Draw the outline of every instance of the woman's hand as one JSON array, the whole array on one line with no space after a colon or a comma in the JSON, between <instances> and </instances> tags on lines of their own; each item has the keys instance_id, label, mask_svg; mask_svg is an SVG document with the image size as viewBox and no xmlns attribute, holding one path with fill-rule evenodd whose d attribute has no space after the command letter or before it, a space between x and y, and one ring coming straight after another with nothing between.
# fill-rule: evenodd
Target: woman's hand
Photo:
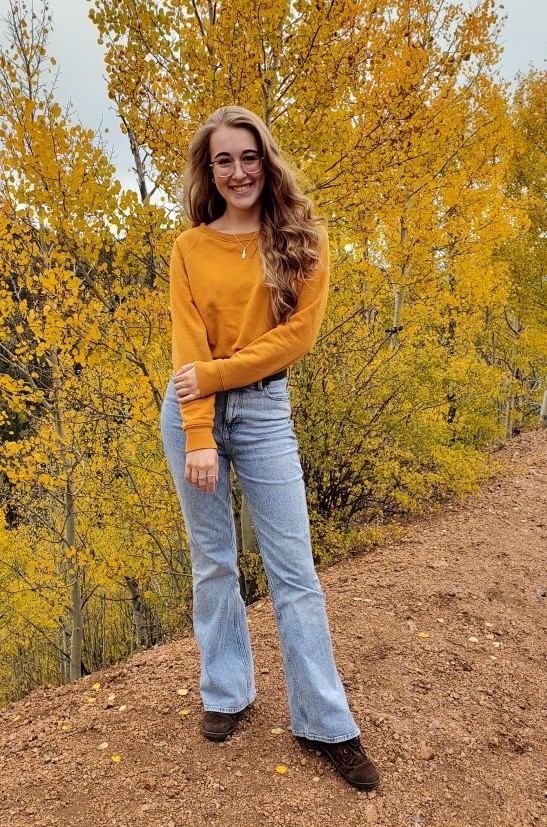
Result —
<instances>
[{"instance_id":1,"label":"woman's hand","mask_svg":"<svg viewBox=\"0 0 547 827\"><path fill-rule=\"evenodd\" d=\"M176 372L174 382L177 395L179 402L186 403L201 398L201 393L198 384L196 369L193 362L183 366Z\"/></svg>"},{"instance_id":2,"label":"woman's hand","mask_svg":"<svg viewBox=\"0 0 547 827\"><path fill-rule=\"evenodd\" d=\"M214 494L218 477L218 453L216 449L205 448L192 451L186 454L185 473L185 481L197 487L201 492Z\"/></svg>"}]
</instances>

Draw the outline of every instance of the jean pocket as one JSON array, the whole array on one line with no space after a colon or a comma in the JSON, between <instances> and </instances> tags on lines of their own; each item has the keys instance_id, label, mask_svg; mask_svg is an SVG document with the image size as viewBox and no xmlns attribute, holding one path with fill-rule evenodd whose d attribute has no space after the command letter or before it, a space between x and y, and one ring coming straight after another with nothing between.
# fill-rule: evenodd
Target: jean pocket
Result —
<instances>
[{"instance_id":1,"label":"jean pocket","mask_svg":"<svg viewBox=\"0 0 547 827\"><path fill-rule=\"evenodd\" d=\"M269 383L263 386L262 390L265 397L273 401L283 402L287 402L290 400L290 396L288 388L288 383L286 377Z\"/></svg>"}]
</instances>

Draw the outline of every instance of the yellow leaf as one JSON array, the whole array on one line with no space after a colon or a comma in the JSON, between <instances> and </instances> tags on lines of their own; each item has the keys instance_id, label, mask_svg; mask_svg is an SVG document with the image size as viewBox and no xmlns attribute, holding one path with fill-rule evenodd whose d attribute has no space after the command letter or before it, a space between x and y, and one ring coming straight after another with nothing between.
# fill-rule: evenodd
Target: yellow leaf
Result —
<instances>
[{"instance_id":1,"label":"yellow leaf","mask_svg":"<svg viewBox=\"0 0 547 827\"><path fill-rule=\"evenodd\" d=\"M61 726L61 730L67 732L65 731L70 731L71 729L70 725L66 724L64 724Z\"/></svg>"},{"instance_id":2,"label":"yellow leaf","mask_svg":"<svg viewBox=\"0 0 547 827\"><path fill-rule=\"evenodd\" d=\"M284 732L283 728L279 727L275 727L271 729L271 733L275 735L278 735L283 733Z\"/></svg>"},{"instance_id":3,"label":"yellow leaf","mask_svg":"<svg viewBox=\"0 0 547 827\"><path fill-rule=\"evenodd\" d=\"M98 750L103 750L107 749L109 745L108 742L104 742L100 744L97 747Z\"/></svg>"},{"instance_id":4,"label":"yellow leaf","mask_svg":"<svg viewBox=\"0 0 547 827\"><path fill-rule=\"evenodd\" d=\"M430 637L430 634L426 632L422 632L418 633L418 635L419 638L425 639Z\"/></svg>"},{"instance_id":5,"label":"yellow leaf","mask_svg":"<svg viewBox=\"0 0 547 827\"><path fill-rule=\"evenodd\" d=\"M121 712L125 711L127 707L125 706L127 705L122 705L118 708L120 712Z\"/></svg>"},{"instance_id":6,"label":"yellow leaf","mask_svg":"<svg viewBox=\"0 0 547 827\"><path fill-rule=\"evenodd\" d=\"M111 761L115 763L119 763L122 760L120 755L119 755L116 754L111 756Z\"/></svg>"},{"instance_id":7,"label":"yellow leaf","mask_svg":"<svg viewBox=\"0 0 547 827\"><path fill-rule=\"evenodd\" d=\"M184 688L177 690L177 694L181 695L179 696L184 696L188 695L190 689Z\"/></svg>"},{"instance_id":8,"label":"yellow leaf","mask_svg":"<svg viewBox=\"0 0 547 827\"><path fill-rule=\"evenodd\" d=\"M191 714L191 709L183 709L179 711L179 714L183 716L187 716L187 715Z\"/></svg>"},{"instance_id":9,"label":"yellow leaf","mask_svg":"<svg viewBox=\"0 0 547 827\"><path fill-rule=\"evenodd\" d=\"M97 682L93 684L92 688L95 690L99 690L101 688L101 684Z\"/></svg>"},{"instance_id":10,"label":"yellow leaf","mask_svg":"<svg viewBox=\"0 0 547 827\"><path fill-rule=\"evenodd\" d=\"M279 774L283 775L287 773L287 767L284 765L278 765L276 768L276 772Z\"/></svg>"},{"instance_id":11,"label":"yellow leaf","mask_svg":"<svg viewBox=\"0 0 547 827\"><path fill-rule=\"evenodd\" d=\"M96 699L95 697L87 697L86 699L88 703L95 703Z\"/></svg>"}]
</instances>

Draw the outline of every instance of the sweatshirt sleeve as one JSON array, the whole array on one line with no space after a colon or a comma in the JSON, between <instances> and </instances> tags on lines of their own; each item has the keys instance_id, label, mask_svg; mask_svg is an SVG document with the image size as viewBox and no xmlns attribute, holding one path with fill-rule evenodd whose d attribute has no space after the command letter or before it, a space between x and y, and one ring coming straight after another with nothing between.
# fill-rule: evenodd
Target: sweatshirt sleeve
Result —
<instances>
[{"instance_id":1,"label":"sweatshirt sleeve","mask_svg":"<svg viewBox=\"0 0 547 827\"><path fill-rule=\"evenodd\" d=\"M244 386L282 370L297 361L312 348L316 340L324 314L328 296L329 276L329 251L327 235L325 231L320 261L312 275L303 283L295 311L287 321L279 324L256 339L228 358L212 360L202 359L195 362L199 388L205 399L216 392Z\"/></svg>"},{"instance_id":2,"label":"sweatshirt sleeve","mask_svg":"<svg viewBox=\"0 0 547 827\"><path fill-rule=\"evenodd\" d=\"M176 239L173 249L170 264L170 303L172 323L172 349L173 369L176 373L184 364L198 360L205 362L212 360L205 324L195 305L189 284L179 239ZM181 404L180 408L186 437L186 453L203 448L217 448L213 435L213 429L215 409L215 394L187 403Z\"/></svg>"}]
</instances>

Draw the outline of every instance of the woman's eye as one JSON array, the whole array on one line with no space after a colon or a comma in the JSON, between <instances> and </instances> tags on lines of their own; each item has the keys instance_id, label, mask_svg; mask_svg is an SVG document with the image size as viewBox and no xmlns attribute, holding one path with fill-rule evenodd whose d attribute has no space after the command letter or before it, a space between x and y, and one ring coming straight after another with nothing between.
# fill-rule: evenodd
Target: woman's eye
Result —
<instances>
[{"instance_id":1,"label":"woman's eye","mask_svg":"<svg viewBox=\"0 0 547 827\"><path fill-rule=\"evenodd\" d=\"M217 165L221 168L229 167L232 163L229 159L221 159L217 161Z\"/></svg>"}]
</instances>

